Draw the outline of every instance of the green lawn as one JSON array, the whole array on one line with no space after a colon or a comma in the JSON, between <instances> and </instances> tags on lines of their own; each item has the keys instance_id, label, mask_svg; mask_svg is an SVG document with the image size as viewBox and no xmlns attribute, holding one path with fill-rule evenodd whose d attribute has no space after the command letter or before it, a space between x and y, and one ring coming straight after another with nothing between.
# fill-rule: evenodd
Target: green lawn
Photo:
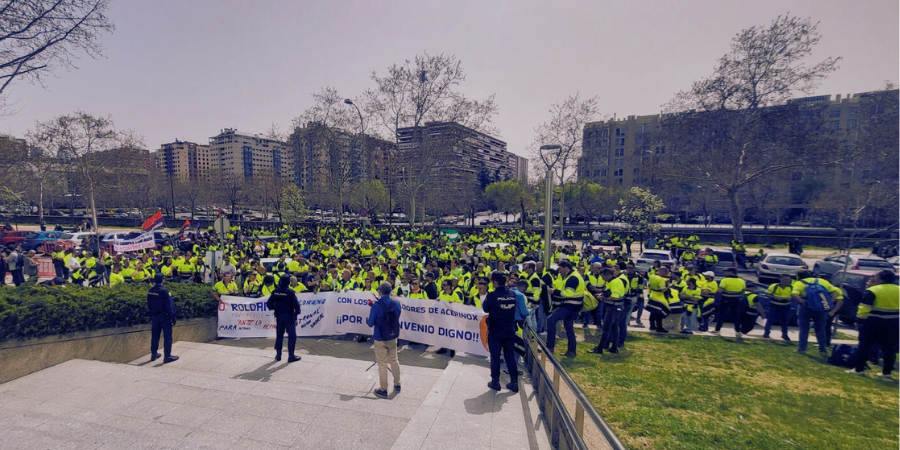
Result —
<instances>
[{"instance_id":1,"label":"green lawn","mask_svg":"<svg viewBox=\"0 0 900 450\"><path fill-rule=\"evenodd\" d=\"M731 449L740 450L763 449L893 449L898 449L898 387L895 373L893 382L846 374L843 368L827 365L820 357L797 355L795 346L760 340L745 340L742 344L716 337L658 337L640 333L627 342L628 351L617 355L596 355L587 353L594 343L579 343L578 357L574 359L561 358L566 369L586 393L601 416L610 423L626 446L633 449Z\"/></svg>"}]
</instances>

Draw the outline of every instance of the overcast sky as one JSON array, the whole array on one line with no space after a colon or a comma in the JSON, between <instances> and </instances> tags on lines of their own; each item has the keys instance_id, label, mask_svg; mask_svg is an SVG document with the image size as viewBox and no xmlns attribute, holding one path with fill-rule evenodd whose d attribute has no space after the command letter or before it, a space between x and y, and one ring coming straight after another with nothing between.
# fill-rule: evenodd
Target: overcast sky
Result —
<instances>
[{"instance_id":1,"label":"overcast sky","mask_svg":"<svg viewBox=\"0 0 900 450\"><path fill-rule=\"evenodd\" d=\"M8 114L0 119L0 132L21 137L38 122L81 109L96 115L111 115L118 127L134 129L152 151L176 139L204 143L226 126L253 133L265 133L275 122L286 132L291 120L311 105L311 95L328 84L350 98L373 86L371 75L423 52L452 54L462 61L467 77L460 91L477 100L495 93L499 111L494 122L510 151L525 156L535 126L548 119L547 109L575 92L599 97L602 114L619 116L655 114L675 93L708 74L738 32L751 26L769 24L777 15L787 13L820 21L821 42L813 54L816 62L828 56L841 56L840 68L819 87L815 94L846 94L881 89L887 81L898 82L898 0L761 0L527 1L457 0L446 2L416 0L300 1L198 0L113 0L109 14L117 31L104 37L105 59L82 59L78 69L47 78L44 87L20 83L10 88Z\"/></svg>"}]
</instances>

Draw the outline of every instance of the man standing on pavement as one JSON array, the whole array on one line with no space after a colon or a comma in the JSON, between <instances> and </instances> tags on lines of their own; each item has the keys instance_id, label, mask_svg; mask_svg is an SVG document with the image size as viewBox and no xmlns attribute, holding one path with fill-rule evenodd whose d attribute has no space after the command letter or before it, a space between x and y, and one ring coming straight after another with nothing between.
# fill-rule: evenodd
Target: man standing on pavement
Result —
<instances>
[{"instance_id":1,"label":"man standing on pavement","mask_svg":"<svg viewBox=\"0 0 900 450\"><path fill-rule=\"evenodd\" d=\"M373 327L374 350L379 374L380 389L375 389L374 394L380 398L387 398L387 372L389 364L394 383L394 393L401 392L400 371L397 352L397 339L399 335L399 319L401 312L400 303L391 298L392 286L386 282L382 282L377 290L381 297L376 301L370 301L371 310L366 322L368 326Z\"/></svg>"},{"instance_id":2,"label":"man standing on pavement","mask_svg":"<svg viewBox=\"0 0 900 450\"><path fill-rule=\"evenodd\" d=\"M555 345L558 321L562 321L566 331L568 346L565 357L576 357L576 337L574 331L574 322L583 306L583 296L587 293L585 283L580 274L574 270L571 262L565 259L559 263L559 271L561 279L560 287L552 296L554 309L548 318L546 343L549 350L553 352Z\"/></svg>"},{"instance_id":3,"label":"man standing on pavement","mask_svg":"<svg viewBox=\"0 0 900 450\"><path fill-rule=\"evenodd\" d=\"M730 311L732 315L735 331L736 338L742 339L742 320L747 304L744 294L746 287L746 282L737 276L737 272L735 268L727 268L725 271L725 277L719 283L719 291L720 297L718 303L718 310L716 320L715 333L719 333L724 323L726 311Z\"/></svg>"},{"instance_id":4,"label":"man standing on pavement","mask_svg":"<svg viewBox=\"0 0 900 450\"><path fill-rule=\"evenodd\" d=\"M149 290L147 298L149 312L152 321L151 336L151 361L154 361L160 357L158 349L160 334L163 333L164 345L164 363L169 363L177 360L178 356L171 355L171 351L173 342L173 330L172 328L176 321L176 313L174 301L167 290L162 285L164 281L164 275L158 274L153 278L154 286Z\"/></svg>"},{"instance_id":5,"label":"man standing on pavement","mask_svg":"<svg viewBox=\"0 0 900 450\"><path fill-rule=\"evenodd\" d=\"M883 370L881 376L886 379L890 379L896 355L898 342L898 329L900 329L900 290L896 283L896 276L891 270L882 270L873 276L872 285L868 287L859 303L857 315L859 332L859 345L855 369L850 369L847 373L863 374L874 343L883 350Z\"/></svg>"},{"instance_id":6,"label":"man standing on pavement","mask_svg":"<svg viewBox=\"0 0 900 450\"><path fill-rule=\"evenodd\" d=\"M769 338L771 329L774 319L778 320L780 324L782 339L786 342L791 342L788 333L788 325L790 317L790 313L793 288L792 285L792 278L790 274L781 274L779 283L774 283L769 286L765 294L770 298L769 315L764 328L764 338Z\"/></svg>"},{"instance_id":7,"label":"man standing on pavement","mask_svg":"<svg viewBox=\"0 0 900 450\"><path fill-rule=\"evenodd\" d=\"M497 391L501 389L499 381L500 369L500 354L502 349L511 381L505 387L513 392L518 392L518 372L514 348L516 328L515 314L517 305L516 296L506 285L506 276L504 272L494 271L491 276L491 281L494 286L494 291L488 293L482 307L484 312L489 314L487 321L488 327L488 345L490 353L490 364L491 380L488 384L489 388Z\"/></svg>"},{"instance_id":8,"label":"man standing on pavement","mask_svg":"<svg viewBox=\"0 0 900 450\"><path fill-rule=\"evenodd\" d=\"M273 311L276 321L276 338L275 343L276 355L275 360L281 362L283 337L286 330L288 334L288 354L289 352L288 364L302 359L295 355L296 335L296 318L300 313L301 308L295 293L290 287L290 278L285 276L280 278L278 287L272 292L267 301L267 305L268 309Z\"/></svg>"},{"instance_id":9,"label":"man standing on pavement","mask_svg":"<svg viewBox=\"0 0 900 450\"><path fill-rule=\"evenodd\" d=\"M799 343L797 352L802 354L806 352L810 325L812 319L820 355L827 356L827 352L830 329L830 321L841 308L843 303L843 293L841 289L833 286L827 281L813 276L813 273L808 270L800 270L798 274L798 283L794 284L794 288L791 296L800 303L798 310ZM836 303L829 309L807 304L807 293L811 285L821 285Z\"/></svg>"}]
</instances>

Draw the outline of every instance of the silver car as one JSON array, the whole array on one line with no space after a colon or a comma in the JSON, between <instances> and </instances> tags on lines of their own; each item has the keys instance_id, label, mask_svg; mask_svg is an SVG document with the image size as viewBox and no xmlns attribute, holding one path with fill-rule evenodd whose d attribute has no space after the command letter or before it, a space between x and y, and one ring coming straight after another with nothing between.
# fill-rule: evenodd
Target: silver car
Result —
<instances>
[{"instance_id":1,"label":"silver car","mask_svg":"<svg viewBox=\"0 0 900 450\"><path fill-rule=\"evenodd\" d=\"M800 257L790 254L768 254L757 266L757 275L759 283L764 283L764 280L769 280L778 281L781 275L788 274L794 277L800 269L804 262Z\"/></svg>"},{"instance_id":2,"label":"silver car","mask_svg":"<svg viewBox=\"0 0 900 450\"><path fill-rule=\"evenodd\" d=\"M647 272L652 266L655 261L659 261L661 265L669 268L673 268L676 261L670 250L666 250L647 249L635 260L635 267L638 272Z\"/></svg>"},{"instance_id":3,"label":"silver car","mask_svg":"<svg viewBox=\"0 0 900 450\"><path fill-rule=\"evenodd\" d=\"M814 273L819 276L830 277L840 270L848 269L851 270L867 270L876 271L885 269L894 270L894 266L883 258L872 255L865 256L840 254L834 254L815 262L813 269Z\"/></svg>"}]
</instances>

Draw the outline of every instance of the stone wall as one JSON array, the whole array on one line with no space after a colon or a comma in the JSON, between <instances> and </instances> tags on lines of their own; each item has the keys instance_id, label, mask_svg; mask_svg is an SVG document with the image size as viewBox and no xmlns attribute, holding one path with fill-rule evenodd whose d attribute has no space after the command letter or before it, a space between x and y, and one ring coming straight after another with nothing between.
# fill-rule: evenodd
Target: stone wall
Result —
<instances>
[{"instance_id":1,"label":"stone wall","mask_svg":"<svg viewBox=\"0 0 900 450\"><path fill-rule=\"evenodd\" d=\"M10 341L0 344L0 383L15 379L74 358L123 363L131 361L149 353L151 330L149 323L137 326L107 329L76 333L36 339ZM173 341L210 342L217 338L217 318L208 318L178 322L173 331ZM162 337L159 349L162 353Z\"/></svg>"}]
</instances>

